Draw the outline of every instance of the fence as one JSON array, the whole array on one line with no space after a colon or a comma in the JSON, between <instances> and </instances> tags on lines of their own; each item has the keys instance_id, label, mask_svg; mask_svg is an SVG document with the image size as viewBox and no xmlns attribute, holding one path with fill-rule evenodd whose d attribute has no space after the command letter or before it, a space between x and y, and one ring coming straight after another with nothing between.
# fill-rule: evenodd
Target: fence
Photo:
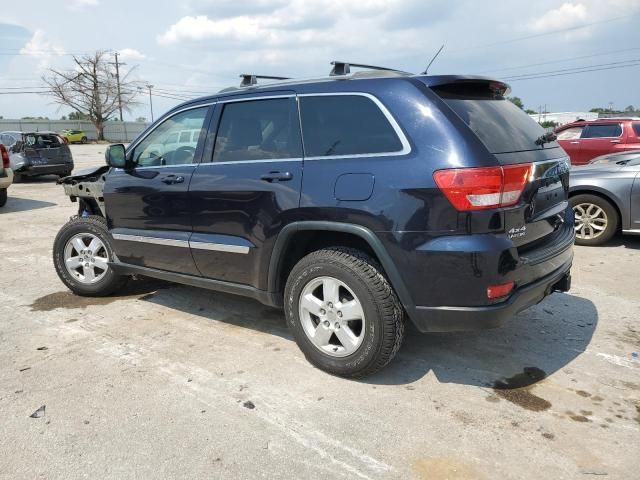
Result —
<instances>
[{"instance_id":1,"label":"fence","mask_svg":"<svg viewBox=\"0 0 640 480\"><path fill-rule=\"evenodd\" d=\"M59 132L66 129L77 129L85 132L89 140L97 140L97 135L96 130L92 123L85 121L57 120L22 120L0 119L0 132L5 131L52 131ZM145 122L130 122L110 121L105 123L104 134L106 140L112 142L132 142L149 124Z\"/></svg>"}]
</instances>

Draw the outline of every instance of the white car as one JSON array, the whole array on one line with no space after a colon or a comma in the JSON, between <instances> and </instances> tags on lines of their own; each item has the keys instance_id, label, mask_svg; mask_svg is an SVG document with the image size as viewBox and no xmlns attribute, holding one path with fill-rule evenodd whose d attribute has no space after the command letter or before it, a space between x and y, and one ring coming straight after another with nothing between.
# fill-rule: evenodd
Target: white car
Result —
<instances>
[{"instance_id":1,"label":"white car","mask_svg":"<svg viewBox=\"0 0 640 480\"><path fill-rule=\"evenodd\" d=\"M2 158L2 162L0 166L0 208L6 204L8 196L7 191L8 187L12 184L13 180L13 172L10 167L10 163L9 154L6 148L3 144L0 144L0 154Z\"/></svg>"}]
</instances>

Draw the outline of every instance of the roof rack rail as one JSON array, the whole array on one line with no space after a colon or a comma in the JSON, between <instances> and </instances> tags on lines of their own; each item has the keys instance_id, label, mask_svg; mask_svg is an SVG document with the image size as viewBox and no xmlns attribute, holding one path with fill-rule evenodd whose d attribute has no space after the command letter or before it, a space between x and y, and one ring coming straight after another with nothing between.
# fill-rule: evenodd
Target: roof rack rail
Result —
<instances>
[{"instance_id":1,"label":"roof rack rail","mask_svg":"<svg viewBox=\"0 0 640 480\"><path fill-rule=\"evenodd\" d=\"M291 77L271 76L262 75L248 74L241 74L240 76L242 79L240 86L245 87L255 85L259 82L257 82L258 79L281 80L289 80Z\"/></svg>"},{"instance_id":2,"label":"roof rack rail","mask_svg":"<svg viewBox=\"0 0 640 480\"><path fill-rule=\"evenodd\" d=\"M350 67L354 67L367 69L372 70L389 71L403 73L408 74L408 72L386 67L362 64L354 63L350 62L336 61L332 61L331 64L333 67L330 73L330 76L337 76L346 75L350 73Z\"/></svg>"}]
</instances>

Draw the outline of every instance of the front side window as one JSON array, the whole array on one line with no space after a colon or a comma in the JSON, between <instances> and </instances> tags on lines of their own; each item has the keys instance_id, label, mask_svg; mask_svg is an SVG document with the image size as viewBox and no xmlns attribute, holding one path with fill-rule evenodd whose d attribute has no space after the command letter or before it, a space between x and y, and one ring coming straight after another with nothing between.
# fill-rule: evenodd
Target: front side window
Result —
<instances>
[{"instance_id":1,"label":"front side window","mask_svg":"<svg viewBox=\"0 0 640 480\"><path fill-rule=\"evenodd\" d=\"M580 138L583 128L582 126L578 127L571 127L561 131L557 133L557 140L571 140L575 139Z\"/></svg>"},{"instance_id":2,"label":"front side window","mask_svg":"<svg viewBox=\"0 0 640 480\"><path fill-rule=\"evenodd\" d=\"M213 162L245 161L271 159L302 158L302 148L298 115L294 97L286 98L244 101L224 104L220 120L215 143L213 158Z\"/></svg>"},{"instance_id":3,"label":"front side window","mask_svg":"<svg viewBox=\"0 0 640 480\"><path fill-rule=\"evenodd\" d=\"M180 165L193 163L197 144L197 139L201 134L204 125L204 121L209 107L201 107L179 113L167 119L159 125L141 142L135 148L133 152L133 162L140 166L161 166ZM200 132L195 142L181 141L181 133L186 130L196 130Z\"/></svg>"},{"instance_id":4,"label":"front side window","mask_svg":"<svg viewBox=\"0 0 640 480\"><path fill-rule=\"evenodd\" d=\"M585 130L583 134L582 138L599 138L618 137L622 135L622 128L620 124L603 124L599 125L589 125Z\"/></svg>"},{"instance_id":5,"label":"front side window","mask_svg":"<svg viewBox=\"0 0 640 480\"><path fill-rule=\"evenodd\" d=\"M374 101L364 96L356 95L303 96L300 101L302 128L306 156L312 157L377 154L398 152L402 151L403 146L394 129L384 114Z\"/></svg>"}]
</instances>

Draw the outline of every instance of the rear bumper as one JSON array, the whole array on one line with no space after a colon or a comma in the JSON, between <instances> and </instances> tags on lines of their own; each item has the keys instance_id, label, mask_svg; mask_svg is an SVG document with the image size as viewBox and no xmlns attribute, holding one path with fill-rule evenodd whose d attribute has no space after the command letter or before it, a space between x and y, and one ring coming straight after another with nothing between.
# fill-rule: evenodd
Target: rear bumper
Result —
<instances>
[{"instance_id":1,"label":"rear bumper","mask_svg":"<svg viewBox=\"0 0 640 480\"><path fill-rule=\"evenodd\" d=\"M23 176L34 176L52 174L66 174L70 173L73 169L74 164L66 163L61 164L37 165L29 165L18 172Z\"/></svg>"},{"instance_id":2,"label":"rear bumper","mask_svg":"<svg viewBox=\"0 0 640 480\"><path fill-rule=\"evenodd\" d=\"M13 172L11 168L5 168L4 171L4 176L0 176L0 189L5 189L9 187L13 182Z\"/></svg>"},{"instance_id":3,"label":"rear bumper","mask_svg":"<svg viewBox=\"0 0 640 480\"><path fill-rule=\"evenodd\" d=\"M569 291L571 284L571 278L570 274L571 260L552 273L534 282L517 289L505 302L488 306L476 307L459 307L441 306L435 307L415 306L409 314L414 323L421 332L440 332L477 330L493 328L501 326L519 312L538 303L555 291Z\"/></svg>"}]
</instances>

